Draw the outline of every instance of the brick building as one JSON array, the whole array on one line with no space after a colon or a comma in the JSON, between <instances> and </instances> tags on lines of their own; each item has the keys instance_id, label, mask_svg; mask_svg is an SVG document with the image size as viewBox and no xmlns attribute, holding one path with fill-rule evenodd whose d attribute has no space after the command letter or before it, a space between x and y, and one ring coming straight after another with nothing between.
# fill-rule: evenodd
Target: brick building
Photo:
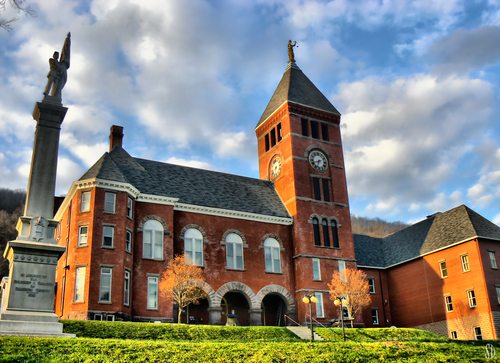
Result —
<instances>
[{"instance_id":1,"label":"brick building","mask_svg":"<svg viewBox=\"0 0 500 363\"><path fill-rule=\"evenodd\" d=\"M369 274L373 297L373 307L365 312L364 324L368 326L418 326L442 330L442 321L451 322L457 315L440 312L435 297L439 294L441 311L445 308L444 295L451 295L455 304L459 301L460 284L454 275L456 251L464 244L471 247L456 256L468 255L477 306L465 314L490 318L481 320L481 332L485 337L496 336L492 315L498 310L497 293L500 289L499 271L482 268L500 239L500 228L465 207L458 208L470 217L454 220L458 223L476 223L488 227L489 234L471 233L440 239L441 228L437 228L432 235L438 242L431 244L422 230L432 221L439 221L454 210L436 216L383 239L352 235L340 126L340 113L294 63L290 61L256 128L260 180L131 157L123 147L123 128L113 125L110 135L110 148L70 189L55 217L60 220L59 243L67 247L66 254L60 259L57 272L56 312L61 318L82 319L172 321L176 315L173 304L158 292L159 278L174 255L184 254L205 271L207 298L185 313L195 321L216 324L225 323L227 314L234 311L241 324L284 325L285 314L295 320L303 322L308 312L301 300L305 294L314 294L318 300L314 310L314 319L325 324L337 316L337 311L329 299L327 284L333 272L357 265ZM449 278L441 283L425 283L421 276L423 272L436 275L435 258L448 260ZM433 291L417 298L411 287L413 283L424 284L417 289ZM425 310L431 300L437 306L430 312ZM449 224L451 230L462 231L456 224Z\"/></svg>"}]
</instances>

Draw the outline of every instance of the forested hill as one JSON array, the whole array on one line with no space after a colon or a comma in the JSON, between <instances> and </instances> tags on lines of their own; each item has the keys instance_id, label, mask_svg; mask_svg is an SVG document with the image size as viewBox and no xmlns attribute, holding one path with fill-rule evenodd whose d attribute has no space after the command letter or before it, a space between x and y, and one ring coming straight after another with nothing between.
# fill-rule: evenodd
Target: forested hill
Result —
<instances>
[{"instance_id":1,"label":"forested hill","mask_svg":"<svg viewBox=\"0 0 500 363\"><path fill-rule=\"evenodd\" d=\"M353 234L363 234L368 235L374 237L384 237L388 235L398 231L408 226L407 224L400 222L388 222L383 220L379 218L373 218L360 217L353 215L351 216L352 230Z\"/></svg>"},{"instance_id":2,"label":"forested hill","mask_svg":"<svg viewBox=\"0 0 500 363\"><path fill-rule=\"evenodd\" d=\"M5 212L11 213L19 207L24 204L26 195L25 191L21 190L12 190L4 188L0 188L0 210L7 211Z\"/></svg>"}]
</instances>

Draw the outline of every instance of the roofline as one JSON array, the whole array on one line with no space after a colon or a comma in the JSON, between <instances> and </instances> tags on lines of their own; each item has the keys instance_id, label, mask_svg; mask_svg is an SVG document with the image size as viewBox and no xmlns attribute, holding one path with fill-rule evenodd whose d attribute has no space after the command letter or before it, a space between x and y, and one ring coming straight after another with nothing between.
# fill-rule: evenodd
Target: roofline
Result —
<instances>
[{"instance_id":1,"label":"roofline","mask_svg":"<svg viewBox=\"0 0 500 363\"><path fill-rule=\"evenodd\" d=\"M361 265L357 264L357 267L360 268L374 269L385 270L386 268L387 267L373 266Z\"/></svg>"}]
</instances>

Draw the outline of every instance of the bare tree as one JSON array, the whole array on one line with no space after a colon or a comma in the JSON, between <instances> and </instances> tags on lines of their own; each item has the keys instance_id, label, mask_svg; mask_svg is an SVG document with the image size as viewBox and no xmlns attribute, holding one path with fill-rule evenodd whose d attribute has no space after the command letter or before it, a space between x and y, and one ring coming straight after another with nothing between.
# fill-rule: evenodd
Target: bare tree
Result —
<instances>
[{"instance_id":1,"label":"bare tree","mask_svg":"<svg viewBox=\"0 0 500 363\"><path fill-rule=\"evenodd\" d=\"M35 12L31 6L27 5L25 0L0 0L0 13L7 15L6 17L2 16L0 18L0 28L10 32L13 29L12 24L19 19L15 16L10 16L5 13L15 13L19 14L24 13L25 15L34 16Z\"/></svg>"},{"instance_id":2,"label":"bare tree","mask_svg":"<svg viewBox=\"0 0 500 363\"><path fill-rule=\"evenodd\" d=\"M178 306L178 323L181 323L181 318L182 310L192 303L197 304L201 298L207 297L201 286L205 282L204 278L202 268L192 265L183 255L179 255L172 259L169 263L166 271L163 273L160 284L160 293L165 296L171 298Z\"/></svg>"}]
</instances>

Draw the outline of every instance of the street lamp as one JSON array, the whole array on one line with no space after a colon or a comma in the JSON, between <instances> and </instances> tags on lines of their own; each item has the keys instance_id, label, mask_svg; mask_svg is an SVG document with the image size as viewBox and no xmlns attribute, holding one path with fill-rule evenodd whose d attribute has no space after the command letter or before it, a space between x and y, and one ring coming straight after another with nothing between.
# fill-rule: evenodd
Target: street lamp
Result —
<instances>
[{"instance_id":1,"label":"street lamp","mask_svg":"<svg viewBox=\"0 0 500 363\"><path fill-rule=\"evenodd\" d=\"M334 301L334 305L339 307L340 316L342 327L343 341L345 342L346 340L344 323L343 314L343 306L347 304L348 302L347 298L343 296L339 297L336 297Z\"/></svg>"},{"instance_id":2,"label":"street lamp","mask_svg":"<svg viewBox=\"0 0 500 363\"><path fill-rule=\"evenodd\" d=\"M310 319L311 340L312 341L314 341L313 320L312 322L312 304L317 302L317 298L313 295L305 295L302 300L304 303L309 305Z\"/></svg>"}]
</instances>

